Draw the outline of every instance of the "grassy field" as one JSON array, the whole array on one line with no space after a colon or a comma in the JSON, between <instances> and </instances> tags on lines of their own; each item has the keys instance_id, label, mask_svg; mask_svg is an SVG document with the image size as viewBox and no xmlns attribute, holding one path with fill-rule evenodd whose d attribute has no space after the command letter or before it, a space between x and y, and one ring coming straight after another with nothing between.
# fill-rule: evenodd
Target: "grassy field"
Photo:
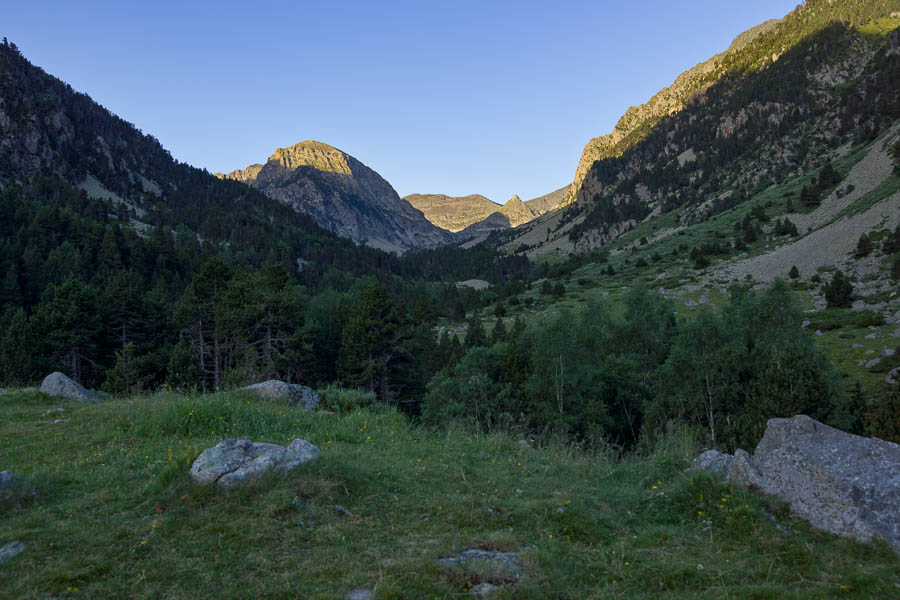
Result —
<instances>
[{"instance_id":1,"label":"grassy field","mask_svg":"<svg viewBox=\"0 0 900 600\"><path fill-rule=\"evenodd\" d=\"M24 553L0 568L0 598L339 598L356 589L374 589L376 598L466 598L472 587L485 581L503 586L491 598L888 598L900 589L900 559L883 543L866 545L821 533L790 517L783 504L686 469L696 449L688 432L673 432L657 450L624 460L587 454L563 445L537 449L513 436L428 432L391 411L305 412L279 402L259 400L237 392L191 398L173 394L110 400L94 405L67 403L35 393L0 394L0 466L23 477L18 487L0 492L0 545L18 539L28 544ZM200 450L230 436L284 444L299 436L322 448L322 457L283 478L272 478L253 488L228 492L193 485L187 471ZM520 551L521 577L517 580L495 572L444 567L434 562L468 548ZM65 413L44 413L61 406Z\"/></svg>"}]
</instances>

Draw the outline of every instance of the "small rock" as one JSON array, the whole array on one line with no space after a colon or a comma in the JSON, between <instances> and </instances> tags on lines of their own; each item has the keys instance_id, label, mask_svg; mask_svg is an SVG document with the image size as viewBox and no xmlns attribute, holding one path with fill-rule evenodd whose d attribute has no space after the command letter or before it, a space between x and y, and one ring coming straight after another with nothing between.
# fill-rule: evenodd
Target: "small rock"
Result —
<instances>
[{"instance_id":1,"label":"small rock","mask_svg":"<svg viewBox=\"0 0 900 600\"><path fill-rule=\"evenodd\" d=\"M20 541L12 541L0 547L0 565L7 562L24 552L26 545Z\"/></svg>"},{"instance_id":2,"label":"small rock","mask_svg":"<svg viewBox=\"0 0 900 600\"><path fill-rule=\"evenodd\" d=\"M95 393L86 389L75 381L60 372L54 372L49 375L43 380L40 391L50 396L60 397L71 400L81 402L100 402L101 398Z\"/></svg>"},{"instance_id":3,"label":"small rock","mask_svg":"<svg viewBox=\"0 0 900 600\"><path fill-rule=\"evenodd\" d=\"M875 358L865 363L865 368L870 369L876 366L881 362L881 358Z\"/></svg>"},{"instance_id":4,"label":"small rock","mask_svg":"<svg viewBox=\"0 0 900 600\"><path fill-rule=\"evenodd\" d=\"M857 300L852 303L851 308L853 310L860 310L865 309L867 305L865 301L861 300Z\"/></svg>"},{"instance_id":5,"label":"small rock","mask_svg":"<svg viewBox=\"0 0 900 600\"><path fill-rule=\"evenodd\" d=\"M437 563L444 566L471 569L483 574L487 572L502 579L520 579L522 568L518 561L519 551L506 552L485 550L478 548L473 548L462 551L456 556L437 559Z\"/></svg>"},{"instance_id":6,"label":"small rock","mask_svg":"<svg viewBox=\"0 0 900 600\"><path fill-rule=\"evenodd\" d=\"M827 306L827 301L821 300L823 301L817 301L814 305L814 310L819 311L823 310L828 307Z\"/></svg>"},{"instance_id":7,"label":"small rock","mask_svg":"<svg viewBox=\"0 0 900 600\"><path fill-rule=\"evenodd\" d=\"M882 356L885 357L889 357L894 356L897 352L895 348L884 348L882 352Z\"/></svg>"},{"instance_id":8,"label":"small rock","mask_svg":"<svg viewBox=\"0 0 900 600\"><path fill-rule=\"evenodd\" d=\"M59 414L65 412L64 408L59 407L61 408L51 409L47 410L43 415L43 416L47 416L53 414Z\"/></svg>"},{"instance_id":9,"label":"small rock","mask_svg":"<svg viewBox=\"0 0 900 600\"><path fill-rule=\"evenodd\" d=\"M692 461L692 467L712 472L724 477L728 474L733 458L732 456L715 450L707 450Z\"/></svg>"},{"instance_id":10,"label":"small rock","mask_svg":"<svg viewBox=\"0 0 900 600\"><path fill-rule=\"evenodd\" d=\"M738 448L735 452L728 475L729 480L734 481L742 485L760 487L763 481L763 477L759 469L748 452Z\"/></svg>"},{"instance_id":11,"label":"small rock","mask_svg":"<svg viewBox=\"0 0 900 600\"><path fill-rule=\"evenodd\" d=\"M489 583L481 583L472 587L471 592L472 596L479 598L483 598L487 596L494 591L502 589L501 586L493 585Z\"/></svg>"},{"instance_id":12,"label":"small rock","mask_svg":"<svg viewBox=\"0 0 900 600\"><path fill-rule=\"evenodd\" d=\"M684 305L688 307L694 307L698 306L698 303L691 299L688 299L684 301Z\"/></svg>"},{"instance_id":13,"label":"small rock","mask_svg":"<svg viewBox=\"0 0 900 600\"><path fill-rule=\"evenodd\" d=\"M297 384L290 384L277 380L270 380L263 382L254 384L240 389L252 392L258 396L264 398L286 399L302 407L307 410L314 410L319 403L319 398L316 392L308 387Z\"/></svg>"},{"instance_id":14,"label":"small rock","mask_svg":"<svg viewBox=\"0 0 900 600\"><path fill-rule=\"evenodd\" d=\"M808 320L804 320L801 325L801 328L807 328L811 323L812 322Z\"/></svg>"},{"instance_id":15,"label":"small rock","mask_svg":"<svg viewBox=\"0 0 900 600\"><path fill-rule=\"evenodd\" d=\"M202 485L215 483L224 488L229 488L256 482L267 472L284 474L305 463L316 459L320 453L319 449L304 439L295 439L286 447L268 443L257 443L246 440L228 439L202 452L192 465L190 473L194 481Z\"/></svg>"},{"instance_id":16,"label":"small rock","mask_svg":"<svg viewBox=\"0 0 900 600\"><path fill-rule=\"evenodd\" d=\"M875 339L877 338L877 334L873 333L872 333L865 336L866 339Z\"/></svg>"},{"instance_id":17,"label":"small rock","mask_svg":"<svg viewBox=\"0 0 900 600\"><path fill-rule=\"evenodd\" d=\"M705 305L709 303L709 299L708 296L703 295L698 301L698 304L703 305Z\"/></svg>"},{"instance_id":18,"label":"small rock","mask_svg":"<svg viewBox=\"0 0 900 600\"><path fill-rule=\"evenodd\" d=\"M816 330L815 333L816 336L822 336L823 334L821 330Z\"/></svg>"},{"instance_id":19,"label":"small rock","mask_svg":"<svg viewBox=\"0 0 900 600\"><path fill-rule=\"evenodd\" d=\"M9 470L5 470L0 472L0 489L14 486L20 479Z\"/></svg>"},{"instance_id":20,"label":"small rock","mask_svg":"<svg viewBox=\"0 0 900 600\"><path fill-rule=\"evenodd\" d=\"M865 347L863 345L858 343L855 343L851 346L855 349L861 348Z\"/></svg>"},{"instance_id":21,"label":"small rock","mask_svg":"<svg viewBox=\"0 0 900 600\"><path fill-rule=\"evenodd\" d=\"M59 419L55 419L53 422L54 426L56 424L66 423L70 420L61 418Z\"/></svg>"},{"instance_id":22,"label":"small rock","mask_svg":"<svg viewBox=\"0 0 900 600\"><path fill-rule=\"evenodd\" d=\"M900 379L900 367L897 367L889 371L887 375L884 379L885 382L891 385L896 385Z\"/></svg>"},{"instance_id":23,"label":"small rock","mask_svg":"<svg viewBox=\"0 0 900 600\"><path fill-rule=\"evenodd\" d=\"M370 589L360 589L349 593L344 598L347 600L373 600L375 596L374 590Z\"/></svg>"}]
</instances>

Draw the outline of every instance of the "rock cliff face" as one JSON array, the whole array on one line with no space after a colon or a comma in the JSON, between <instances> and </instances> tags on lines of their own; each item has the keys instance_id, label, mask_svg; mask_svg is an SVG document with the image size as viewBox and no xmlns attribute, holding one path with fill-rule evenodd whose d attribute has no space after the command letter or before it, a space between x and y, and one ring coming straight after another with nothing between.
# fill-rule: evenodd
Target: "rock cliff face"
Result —
<instances>
[{"instance_id":1,"label":"rock cliff face","mask_svg":"<svg viewBox=\"0 0 900 600\"><path fill-rule=\"evenodd\" d=\"M353 157L324 143L309 140L290 147L277 149L264 165L254 165L226 174L215 174L221 178L240 181L260 190L268 196L312 216L318 224L337 234L370 246L398 253L417 248L430 248L451 242L451 236L428 221L421 212L399 197L391 185L378 174Z\"/></svg>"},{"instance_id":2,"label":"rock cliff face","mask_svg":"<svg viewBox=\"0 0 900 600\"><path fill-rule=\"evenodd\" d=\"M515 227L528 222L556 208L562 199L565 188L529 201L522 201L518 195L514 195L503 205L499 205L485 197L477 194L461 197L453 197L440 194L412 194L404 198L414 207L421 211L431 223L449 231L456 233L467 229L485 231Z\"/></svg>"},{"instance_id":3,"label":"rock cliff face","mask_svg":"<svg viewBox=\"0 0 900 600\"><path fill-rule=\"evenodd\" d=\"M778 20L770 20L742 33L735 38L731 46L724 52L716 55L679 75L671 86L662 89L643 105L629 107L617 123L611 133L591 139L585 147L578 165L573 182L566 194L563 204L569 204L577 199L583 181L594 162L601 159L621 155L623 151L637 142L663 117L680 111L690 99L710 86L725 72L722 68L722 64L730 54L747 46L755 37L777 25Z\"/></svg>"}]
</instances>

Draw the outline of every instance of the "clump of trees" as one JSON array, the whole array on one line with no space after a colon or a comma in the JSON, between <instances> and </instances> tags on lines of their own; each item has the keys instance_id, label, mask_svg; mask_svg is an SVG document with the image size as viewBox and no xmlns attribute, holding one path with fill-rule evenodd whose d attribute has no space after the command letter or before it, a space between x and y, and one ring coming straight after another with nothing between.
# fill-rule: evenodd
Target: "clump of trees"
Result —
<instances>
[{"instance_id":1,"label":"clump of trees","mask_svg":"<svg viewBox=\"0 0 900 600\"><path fill-rule=\"evenodd\" d=\"M739 286L732 288L729 301L720 314L703 308L696 317L679 320L670 301L646 289L635 289L626 296L621 318L605 304L594 303L577 312L564 312L545 324L529 328L513 328L504 341L469 348L457 363L445 367L430 381L422 405L422 419L434 425L459 423L485 430L515 426L535 436L564 435L589 445L633 448L663 430L669 421L684 422L704 432L708 444L724 448L749 447L758 442L768 418L803 413L840 425L846 400L828 360L817 350L810 333L800 327L802 316L786 284L779 282L763 293Z\"/></svg>"}]
</instances>

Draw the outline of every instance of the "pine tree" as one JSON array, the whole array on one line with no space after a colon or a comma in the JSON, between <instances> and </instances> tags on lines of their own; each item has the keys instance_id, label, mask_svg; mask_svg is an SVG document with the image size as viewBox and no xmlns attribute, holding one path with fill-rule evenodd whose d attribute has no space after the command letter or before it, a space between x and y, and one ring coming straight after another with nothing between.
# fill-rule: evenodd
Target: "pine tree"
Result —
<instances>
[{"instance_id":1,"label":"pine tree","mask_svg":"<svg viewBox=\"0 0 900 600\"><path fill-rule=\"evenodd\" d=\"M834 274L831 281L822 289L827 302L828 307L843 308L849 308L853 301L853 287L851 282L846 278L841 270L837 270Z\"/></svg>"},{"instance_id":2,"label":"pine tree","mask_svg":"<svg viewBox=\"0 0 900 600\"><path fill-rule=\"evenodd\" d=\"M491 335L491 343L492 345L506 340L507 334L505 326L502 318L498 316L493 328Z\"/></svg>"},{"instance_id":3,"label":"pine tree","mask_svg":"<svg viewBox=\"0 0 900 600\"><path fill-rule=\"evenodd\" d=\"M400 347L407 334L397 307L383 286L373 282L359 290L343 331L337 367L339 376L344 385L375 392L383 402L392 402L395 398L395 392L392 388L391 373L391 363L399 357Z\"/></svg>"},{"instance_id":4,"label":"pine tree","mask_svg":"<svg viewBox=\"0 0 900 600\"><path fill-rule=\"evenodd\" d=\"M487 345L487 337L481 319L474 315L473 317L469 319L465 340L464 347L468 349Z\"/></svg>"},{"instance_id":5,"label":"pine tree","mask_svg":"<svg viewBox=\"0 0 900 600\"><path fill-rule=\"evenodd\" d=\"M96 367L98 340L102 328L99 309L94 292L84 283L71 277L60 286L50 286L36 309L31 324L35 339L41 340L42 351L53 360L65 365L72 378L80 382L84 381L86 363Z\"/></svg>"}]
</instances>

